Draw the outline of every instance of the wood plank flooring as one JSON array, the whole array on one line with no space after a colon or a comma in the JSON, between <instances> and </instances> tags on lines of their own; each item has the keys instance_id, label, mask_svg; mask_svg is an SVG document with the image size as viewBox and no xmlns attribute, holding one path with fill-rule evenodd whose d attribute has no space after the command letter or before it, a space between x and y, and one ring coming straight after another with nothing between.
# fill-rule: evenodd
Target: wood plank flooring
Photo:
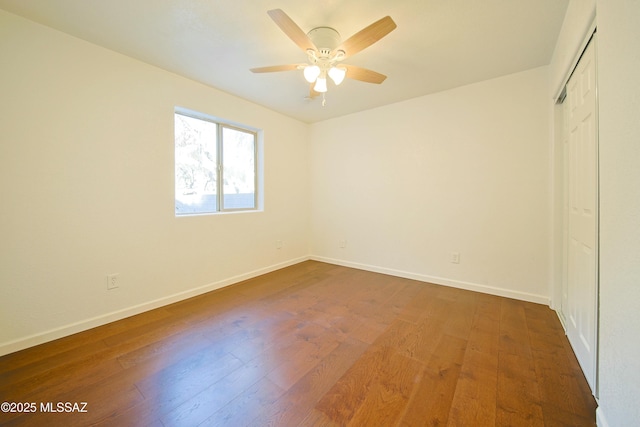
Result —
<instances>
[{"instance_id":1,"label":"wood plank flooring","mask_svg":"<svg viewBox=\"0 0 640 427\"><path fill-rule=\"evenodd\" d=\"M0 412L1 426L404 426L595 426L595 403L555 313L545 306L316 262L308 261L219 290L0 358L0 402L35 405L35 413ZM46 412L58 408L58 403L86 403L86 412Z\"/></svg>"}]
</instances>

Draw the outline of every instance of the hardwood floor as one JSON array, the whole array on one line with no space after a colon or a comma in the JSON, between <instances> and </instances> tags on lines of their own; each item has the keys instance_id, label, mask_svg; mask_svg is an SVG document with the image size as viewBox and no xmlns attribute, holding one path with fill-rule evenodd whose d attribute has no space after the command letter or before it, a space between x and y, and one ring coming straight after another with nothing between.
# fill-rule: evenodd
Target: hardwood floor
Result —
<instances>
[{"instance_id":1,"label":"hardwood floor","mask_svg":"<svg viewBox=\"0 0 640 427\"><path fill-rule=\"evenodd\" d=\"M550 426L595 426L595 403L555 313L544 306L321 263L308 261L229 287L0 358L0 402L35 403L35 413L0 413L1 426L69 426L78 425L123 426ZM71 404L65 408L78 409L86 402L86 412L45 412L58 407L58 402Z\"/></svg>"}]
</instances>

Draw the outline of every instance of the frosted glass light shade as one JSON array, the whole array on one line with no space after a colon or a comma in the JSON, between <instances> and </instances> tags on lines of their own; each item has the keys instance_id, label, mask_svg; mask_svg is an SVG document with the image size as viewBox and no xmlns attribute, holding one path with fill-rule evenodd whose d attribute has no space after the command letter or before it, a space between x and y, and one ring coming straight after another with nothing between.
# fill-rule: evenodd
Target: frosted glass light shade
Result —
<instances>
[{"instance_id":1,"label":"frosted glass light shade","mask_svg":"<svg viewBox=\"0 0 640 427\"><path fill-rule=\"evenodd\" d=\"M320 74L320 68L316 65L309 65L304 68L303 73L306 81L310 83L313 83L317 78Z\"/></svg>"},{"instance_id":2,"label":"frosted glass light shade","mask_svg":"<svg viewBox=\"0 0 640 427\"><path fill-rule=\"evenodd\" d=\"M327 86L326 77L318 77L316 81L316 83L314 87L314 91L322 93L327 92Z\"/></svg>"},{"instance_id":3,"label":"frosted glass light shade","mask_svg":"<svg viewBox=\"0 0 640 427\"><path fill-rule=\"evenodd\" d=\"M337 86L338 85L344 80L346 73L346 69L341 67L333 67L328 72L329 76Z\"/></svg>"}]
</instances>

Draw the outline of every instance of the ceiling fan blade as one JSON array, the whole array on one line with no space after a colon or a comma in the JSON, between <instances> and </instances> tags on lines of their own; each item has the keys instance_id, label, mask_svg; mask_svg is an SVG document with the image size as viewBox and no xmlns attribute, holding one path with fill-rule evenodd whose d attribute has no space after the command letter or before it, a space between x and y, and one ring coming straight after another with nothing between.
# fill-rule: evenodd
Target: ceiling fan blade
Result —
<instances>
[{"instance_id":1,"label":"ceiling fan blade","mask_svg":"<svg viewBox=\"0 0 640 427\"><path fill-rule=\"evenodd\" d=\"M365 49L381 39L396 28L397 26L391 17L387 16L370 25L349 38L334 50L334 52L340 50L345 52L345 58L349 57Z\"/></svg>"},{"instance_id":2,"label":"ceiling fan blade","mask_svg":"<svg viewBox=\"0 0 640 427\"><path fill-rule=\"evenodd\" d=\"M346 77L352 79L364 82L370 83L381 84L386 78L386 76L371 70L360 67L344 64L340 64L347 69Z\"/></svg>"},{"instance_id":3,"label":"ceiling fan blade","mask_svg":"<svg viewBox=\"0 0 640 427\"><path fill-rule=\"evenodd\" d=\"M321 93L314 90L314 83L312 83L310 84L309 93L309 98L313 99L321 95Z\"/></svg>"},{"instance_id":4,"label":"ceiling fan blade","mask_svg":"<svg viewBox=\"0 0 640 427\"><path fill-rule=\"evenodd\" d=\"M285 12L280 9L274 9L267 12L272 19L289 38L305 52L309 49L317 50L317 48L307 35Z\"/></svg>"},{"instance_id":5,"label":"ceiling fan blade","mask_svg":"<svg viewBox=\"0 0 640 427\"><path fill-rule=\"evenodd\" d=\"M269 66L265 67L251 68L250 71L254 73L266 73L273 72L288 71L297 70L300 66L304 66L306 64L288 64L286 65Z\"/></svg>"}]
</instances>

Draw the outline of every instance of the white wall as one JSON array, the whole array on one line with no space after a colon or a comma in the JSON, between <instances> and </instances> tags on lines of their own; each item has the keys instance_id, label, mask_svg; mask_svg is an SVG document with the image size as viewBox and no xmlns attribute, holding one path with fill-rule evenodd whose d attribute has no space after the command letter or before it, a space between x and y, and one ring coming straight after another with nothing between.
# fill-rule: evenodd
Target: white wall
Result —
<instances>
[{"instance_id":1,"label":"white wall","mask_svg":"<svg viewBox=\"0 0 640 427\"><path fill-rule=\"evenodd\" d=\"M308 253L307 125L213 89L0 11L0 342L0 354L61 336L305 258ZM176 218L174 214L173 112L176 105L264 129L265 212ZM120 273L122 284L119 290L106 291L106 273ZM284 248L275 250L275 240L284 240Z\"/></svg>"},{"instance_id":2,"label":"white wall","mask_svg":"<svg viewBox=\"0 0 640 427\"><path fill-rule=\"evenodd\" d=\"M549 194L551 105L548 93L547 66L537 69L455 89L311 125L310 167L311 175L311 255L317 259L534 301L548 303L551 219ZM450 252L460 252L460 264L450 263ZM347 240L346 248L340 248L340 240Z\"/></svg>"},{"instance_id":3,"label":"white wall","mask_svg":"<svg viewBox=\"0 0 640 427\"><path fill-rule=\"evenodd\" d=\"M600 333L599 388L599 427L636 426L640 417L640 342L637 337L640 330L640 80L640 3L636 0L597 0L598 38L598 67L600 174Z\"/></svg>"}]
</instances>

